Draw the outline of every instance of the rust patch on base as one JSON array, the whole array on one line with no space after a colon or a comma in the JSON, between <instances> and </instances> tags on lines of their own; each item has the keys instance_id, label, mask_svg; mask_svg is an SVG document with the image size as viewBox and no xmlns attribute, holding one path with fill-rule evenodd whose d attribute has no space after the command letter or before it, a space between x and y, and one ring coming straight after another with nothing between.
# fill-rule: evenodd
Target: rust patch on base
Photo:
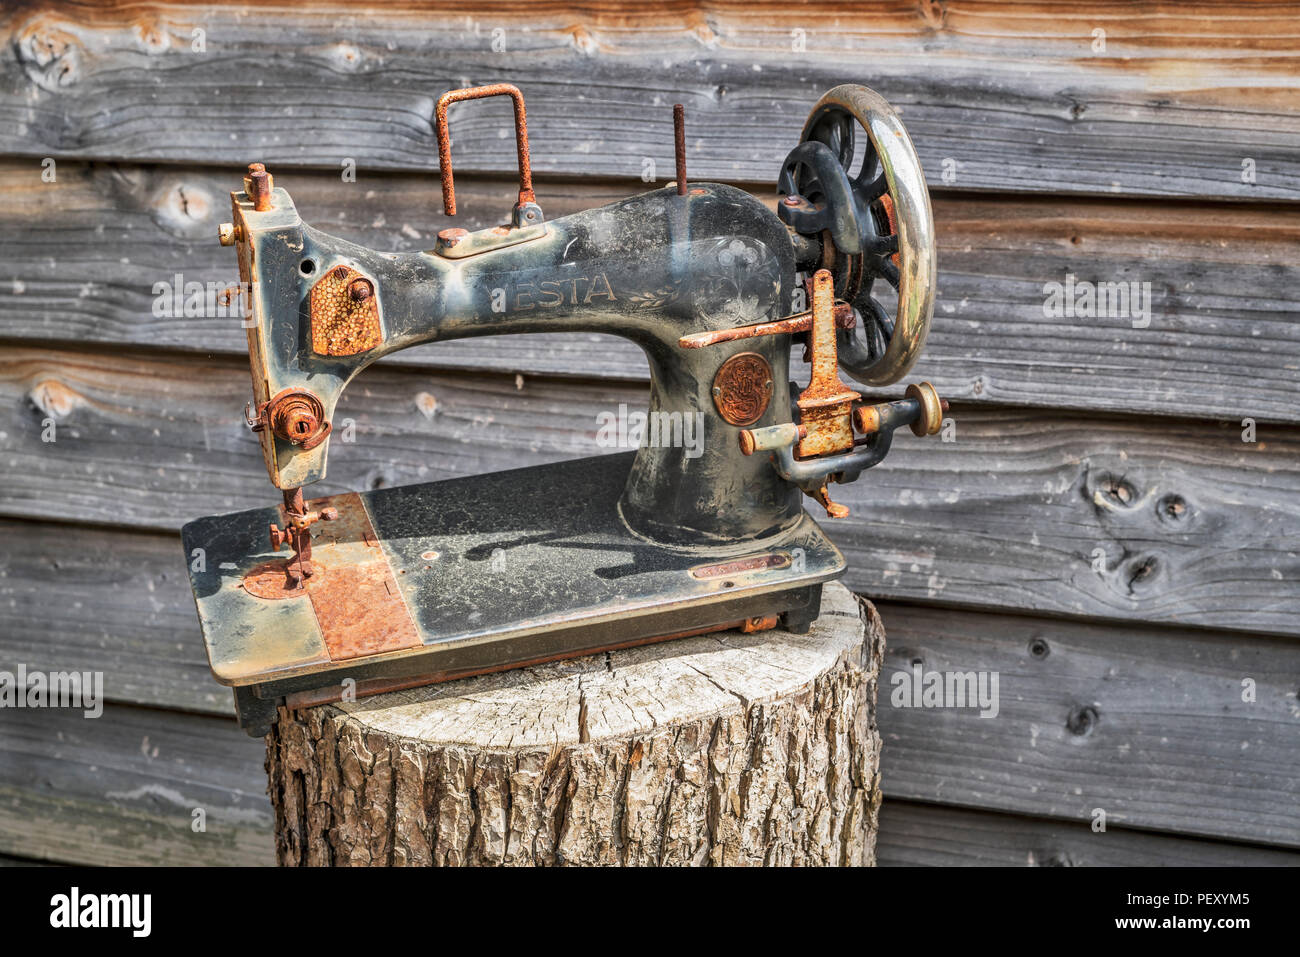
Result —
<instances>
[{"instance_id":1,"label":"rust patch on base","mask_svg":"<svg viewBox=\"0 0 1300 957\"><path fill-rule=\"evenodd\" d=\"M337 518L327 525L315 525L312 545L322 559L314 562L313 574L298 588L290 587L283 558L256 565L245 577L242 586L248 593L262 599L275 600L305 596L309 599L329 657L333 661L347 660L422 646L417 628L400 593L394 572L381 548L361 499L355 492L311 502L313 508L337 510Z\"/></svg>"},{"instance_id":2,"label":"rust patch on base","mask_svg":"<svg viewBox=\"0 0 1300 957\"><path fill-rule=\"evenodd\" d=\"M245 576L241 585L250 595L267 600L277 600L304 597L307 593L304 587L291 586L287 571L288 559L277 559L254 566ZM321 572L321 567L318 563L313 566L313 573Z\"/></svg>"},{"instance_id":3,"label":"rust patch on base","mask_svg":"<svg viewBox=\"0 0 1300 957\"><path fill-rule=\"evenodd\" d=\"M331 661L346 660L420 646L422 642L400 594L393 574L386 559L352 566L330 568L324 575L324 587L308 585L308 591Z\"/></svg>"}]
</instances>

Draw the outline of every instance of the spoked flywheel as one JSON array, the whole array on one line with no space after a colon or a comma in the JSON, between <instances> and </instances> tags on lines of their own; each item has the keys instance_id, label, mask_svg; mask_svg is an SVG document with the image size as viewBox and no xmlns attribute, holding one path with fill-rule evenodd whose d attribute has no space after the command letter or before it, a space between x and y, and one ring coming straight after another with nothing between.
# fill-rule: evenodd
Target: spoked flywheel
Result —
<instances>
[{"instance_id":1,"label":"spoked flywheel","mask_svg":"<svg viewBox=\"0 0 1300 957\"><path fill-rule=\"evenodd\" d=\"M936 275L933 222L928 192L914 147L895 111L878 94L863 86L844 84L829 91L811 111L798 146L785 158L777 187L785 196L778 208L781 219L798 233L821 241L822 255L818 267L832 271L836 297L851 304L862 321L837 333L839 365L853 378L869 386L883 386L900 380L915 362L923 346L932 314ZM898 298L893 314L872 294L877 280L882 280ZM868 133L858 174L850 175L858 127Z\"/></svg>"}]
</instances>

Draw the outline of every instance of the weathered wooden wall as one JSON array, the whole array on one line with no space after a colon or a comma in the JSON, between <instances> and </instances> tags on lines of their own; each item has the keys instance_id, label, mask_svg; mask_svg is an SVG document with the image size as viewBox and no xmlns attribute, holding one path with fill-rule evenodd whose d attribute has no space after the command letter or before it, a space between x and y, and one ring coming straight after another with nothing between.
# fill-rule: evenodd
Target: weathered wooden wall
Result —
<instances>
[{"instance_id":1,"label":"weathered wooden wall","mask_svg":"<svg viewBox=\"0 0 1300 957\"><path fill-rule=\"evenodd\" d=\"M249 395L235 320L154 316L155 282L236 280L234 257L213 238L244 163L264 159L309 220L364 244L422 249L441 225L431 106L448 87L510 79L526 92L539 199L550 217L639 191L646 158L671 178L671 103L687 105L690 176L739 183L764 195L814 99L836 82L866 82L901 109L931 182L939 240L939 300L928 348L916 371L952 399L956 441L900 439L886 463L843 491L854 517L829 527L851 559L850 585L877 600L888 632L888 668L999 672L1001 713L892 708L884 686L882 863L1296 863L1300 858L1300 411L1300 292L1300 4L971 2L582 4L406 1L389 6L55 2L7 4L0 18L0 578L0 668L104 670L110 703L97 721L64 711L0 713L0 855L58 861L228 863L272 860L260 745L235 731L228 695L208 678L176 530L192 516L267 503L271 491L240 413ZM606 336L479 339L411 350L370 370L346 394L339 414L357 421L357 443L334 449L327 491L407 483L595 453L596 411L645 397L645 364L637 349ZM502 103L458 113L455 151L464 225L487 225L507 209L513 156ZM1043 285L1065 279L1151 282L1151 322L1045 317ZM1108 814L1105 834L1089 828L1098 807ZM206 810L207 831L191 830L194 808Z\"/></svg>"}]
</instances>

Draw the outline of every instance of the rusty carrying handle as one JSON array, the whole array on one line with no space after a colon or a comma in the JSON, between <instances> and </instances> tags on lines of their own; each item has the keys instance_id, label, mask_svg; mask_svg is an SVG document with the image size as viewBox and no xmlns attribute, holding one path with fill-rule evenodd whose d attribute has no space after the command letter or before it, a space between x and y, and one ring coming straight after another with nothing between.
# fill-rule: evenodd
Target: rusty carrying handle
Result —
<instances>
[{"instance_id":1,"label":"rusty carrying handle","mask_svg":"<svg viewBox=\"0 0 1300 957\"><path fill-rule=\"evenodd\" d=\"M445 214L452 216L456 214L456 207L447 115L449 105L456 102L505 95L510 96L513 101L519 176L519 193L516 208L516 225L542 221L541 212L538 208L535 215L529 215L529 207L536 208L536 201L532 186L529 148L526 124L526 112L522 92L512 84L501 83L448 91L438 99L435 111L441 181Z\"/></svg>"}]
</instances>

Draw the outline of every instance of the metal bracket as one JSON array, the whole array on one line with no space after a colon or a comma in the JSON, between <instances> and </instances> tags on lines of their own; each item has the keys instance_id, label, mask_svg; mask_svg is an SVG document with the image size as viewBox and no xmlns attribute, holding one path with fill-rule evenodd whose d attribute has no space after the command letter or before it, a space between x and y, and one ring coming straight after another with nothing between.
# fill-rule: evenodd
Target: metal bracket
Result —
<instances>
[{"instance_id":1,"label":"metal bracket","mask_svg":"<svg viewBox=\"0 0 1300 957\"><path fill-rule=\"evenodd\" d=\"M894 429L907 423L918 436L937 433L946 404L928 382L909 386L904 400L874 404L862 402L862 395L845 384L838 375L837 329L854 328L853 308L834 299L832 273L820 268L808 283L809 310L780 320L688 335L678 339L680 348L694 349L761 336L806 334L805 360L812 364L811 380L796 401L800 421L740 431L739 444L744 456L767 450L778 474L821 503L831 518L847 517L848 508L829 499L828 483L853 481L861 471L880 462L889 449Z\"/></svg>"},{"instance_id":2,"label":"metal bracket","mask_svg":"<svg viewBox=\"0 0 1300 957\"><path fill-rule=\"evenodd\" d=\"M513 210L513 226L517 228L542 224L544 218L532 188L530 156L526 124L526 112L522 92L512 84L500 83L485 86L447 91L437 100L435 111L440 171L445 214L449 216L456 216L456 207L447 112L451 103L503 95L509 96L513 99L519 177L518 200Z\"/></svg>"}]
</instances>

